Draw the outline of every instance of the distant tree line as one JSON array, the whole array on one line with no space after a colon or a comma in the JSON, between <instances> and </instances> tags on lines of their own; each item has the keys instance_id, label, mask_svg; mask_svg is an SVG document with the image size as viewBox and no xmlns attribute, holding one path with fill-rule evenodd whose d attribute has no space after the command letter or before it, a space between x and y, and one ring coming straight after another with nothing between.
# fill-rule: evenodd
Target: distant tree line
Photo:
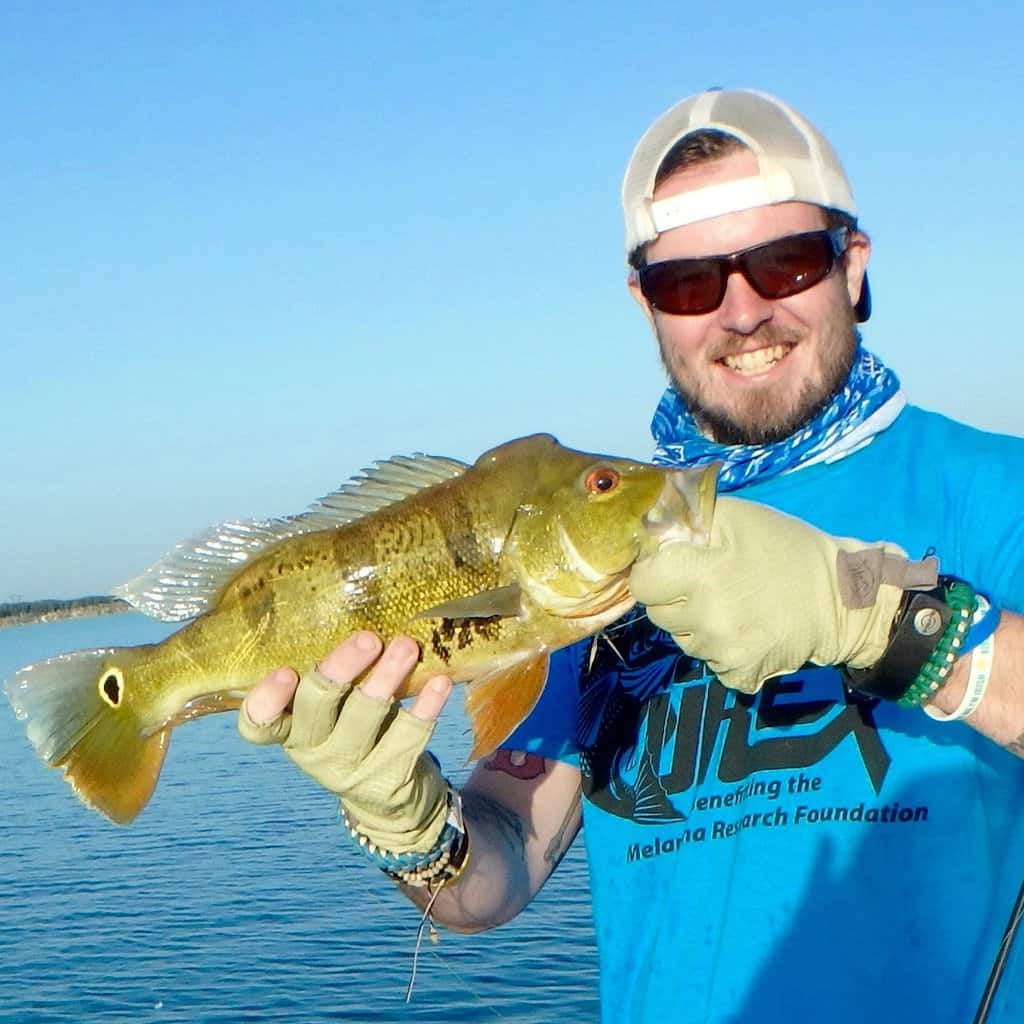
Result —
<instances>
[{"instance_id":1,"label":"distant tree line","mask_svg":"<svg viewBox=\"0 0 1024 1024\"><path fill-rule=\"evenodd\" d=\"M65 619L123 613L132 610L130 605L121 599L108 596L88 596L80 598L63 600L52 599L22 602L0 603L0 628L4 627Z\"/></svg>"}]
</instances>

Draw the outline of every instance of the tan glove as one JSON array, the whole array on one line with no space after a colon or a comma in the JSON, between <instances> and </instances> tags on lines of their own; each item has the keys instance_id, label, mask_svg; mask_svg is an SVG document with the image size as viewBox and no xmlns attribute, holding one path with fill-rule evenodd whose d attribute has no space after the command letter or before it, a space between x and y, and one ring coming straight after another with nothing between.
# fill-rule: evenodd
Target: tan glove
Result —
<instances>
[{"instance_id":1,"label":"tan glove","mask_svg":"<svg viewBox=\"0 0 1024 1024\"><path fill-rule=\"evenodd\" d=\"M886 648L905 588L935 585L935 561L911 562L896 545L833 537L797 519L760 504L732 497L718 498L708 548L679 543L668 546L635 566L630 579L633 595L646 606L650 619L670 633L687 653L706 662L725 685L749 693L756 692L766 679L796 670L807 663L867 668L879 660Z\"/></svg>"},{"instance_id":2,"label":"tan glove","mask_svg":"<svg viewBox=\"0 0 1024 1024\"><path fill-rule=\"evenodd\" d=\"M242 737L257 744L279 743L296 764L322 786L338 794L347 813L370 842L393 853L426 852L432 848L444 826L448 810L448 786L434 757L425 751L436 724L416 718L392 700L367 697L360 688L331 681L315 670L302 678L295 693L292 710L263 725L252 722L243 705L237 724Z\"/></svg>"}]
</instances>

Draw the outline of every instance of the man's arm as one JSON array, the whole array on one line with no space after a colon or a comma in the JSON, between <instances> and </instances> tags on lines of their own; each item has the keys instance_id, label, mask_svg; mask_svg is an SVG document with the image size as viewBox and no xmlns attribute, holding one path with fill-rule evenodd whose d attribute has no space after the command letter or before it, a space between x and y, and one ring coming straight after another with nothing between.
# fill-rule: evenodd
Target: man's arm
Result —
<instances>
[{"instance_id":1,"label":"man's arm","mask_svg":"<svg viewBox=\"0 0 1024 1024\"><path fill-rule=\"evenodd\" d=\"M564 856L579 831L581 816L579 771L568 764L518 752L500 750L477 766L461 792L465 822L470 839L470 856L462 874L439 892L430 912L433 919L459 932L483 931L512 919L532 899ZM425 907L430 895L424 889L400 885L400 889L420 907Z\"/></svg>"},{"instance_id":2,"label":"man's arm","mask_svg":"<svg viewBox=\"0 0 1024 1024\"><path fill-rule=\"evenodd\" d=\"M292 669L278 669L248 694L239 717L239 732L253 743L280 743L290 758L320 784L338 795L352 823L372 848L400 855L415 853L431 859L449 818L449 786L425 746L452 691L451 681L442 675L428 681L407 710L398 706L393 698L418 663L419 649L411 639L399 636L382 652L381 640L370 633L359 633L345 641L322 659L318 671L300 680ZM469 851L460 873L439 890L430 912L434 920L460 931L477 932L505 922L521 910L548 878L579 830L580 819L580 772L567 764L501 749L477 767L461 793ZM432 896L431 888L402 884L401 891L423 908Z\"/></svg>"},{"instance_id":3,"label":"man's arm","mask_svg":"<svg viewBox=\"0 0 1024 1024\"><path fill-rule=\"evenodd\" d=\"M831 536L802 521L755 502L729 496L718 499L708 547L680 544L668 546L633 567L631 588L654 622L670 633L687 653L706 662L725 685L752 694L767 678L795 671L807 663L871 670L885 655L902 607L905 585L920 586L907 576L908 561L899 547ZM1024 617L1004 610L995 637L993 671L983 699L966 723L1020 757L1024 757ZM930 703L948 715L958 708L970 678L972 651L958 658ZM984 594L985 580L971 580L972 584Z\"/></svg>"},{"instance_id":4,"label":"man's arm","mask_svg":"<svg viewBox=\"0 0 1024 1024\"><path fill-rule=\"evenodd\" d=\"M1019 757L1024 758L1024 616L1003 610L994 638L993 658L991 676L983 698L974 712L964 721L980 733L1004 747ZM946 714L952 714L958 707L965 693L969 678L972 657L968 654L958 659L948 680L931 701L931 705Z\"/></svg>"}]
</instances>

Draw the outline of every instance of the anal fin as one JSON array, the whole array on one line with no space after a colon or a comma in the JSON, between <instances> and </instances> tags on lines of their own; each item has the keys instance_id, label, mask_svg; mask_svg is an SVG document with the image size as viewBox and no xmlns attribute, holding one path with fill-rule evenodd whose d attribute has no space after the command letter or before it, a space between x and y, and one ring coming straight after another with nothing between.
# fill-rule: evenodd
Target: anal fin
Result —
<instances>
[{"instance_id":1,"label":"anal fin","mask_svg":"<svg viewBox=\"0 0 1024 1024\"><path fill-rule=\"evenodd\" d=\"M480 678L469 684L466 691L466 709L474 732L474 743L468 759L476 760L493 752L531 712L539 697L547 680L549 657L545 654L522 660L509 667Z\"/></svg>"},{"instance_id":2,"label":"anal fin","mask_svg":"<svg viewBox=\"0 0 1024 1024\"><path fill-rule=\"evenodd\" d=\"M147 737L142 735L129 723L108 722L108 727L90 731L54 766L62 768L73 789L83 802L101 812L116 824L129 824L147 803L156 785L165 756L171 730L165 729Z\"/></svg>"}]
</instances>

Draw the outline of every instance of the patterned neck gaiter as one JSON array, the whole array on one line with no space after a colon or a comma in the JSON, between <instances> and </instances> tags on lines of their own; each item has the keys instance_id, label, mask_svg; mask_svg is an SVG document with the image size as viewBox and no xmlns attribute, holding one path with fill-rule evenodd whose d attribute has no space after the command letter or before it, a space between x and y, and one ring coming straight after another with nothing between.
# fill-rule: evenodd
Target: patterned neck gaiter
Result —
<instances>
[{"instance_id":1,"label":"patterned neck gaiter","mask_svg":"<svg viewBox=\"0 0 1024 1024\"><path fill-rule=\"evenodd\" d=\"M831 462L850 454L865 445L894 421L907 402L897 378L875 355L858 346L857 357L842 389L818 415L783 441L762 445L722 445L703 436L678 392L671 386L666 390L655 412L651 426L656 445L653 461L662 465L698 467L715 462L723 463L718 480L719 491L729 491L820 462Z\"/></svg>"}]
</instances>

